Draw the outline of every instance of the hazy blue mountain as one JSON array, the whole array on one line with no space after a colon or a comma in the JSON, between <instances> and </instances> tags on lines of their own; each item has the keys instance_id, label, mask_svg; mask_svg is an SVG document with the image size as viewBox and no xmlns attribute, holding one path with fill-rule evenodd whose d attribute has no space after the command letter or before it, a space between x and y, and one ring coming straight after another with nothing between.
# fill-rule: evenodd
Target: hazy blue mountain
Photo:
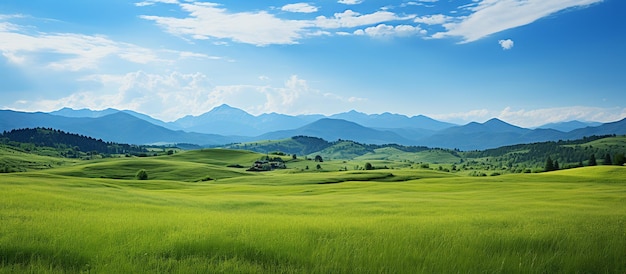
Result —
<instances>
[{"instance_id":1,"label":"hazy blue mountain","mask_svg":"<svg viewBox=\"0 0 626 274\"><path fill-rule=\"evenodd\" d=\"M161 121L145 114L140 113L130 110L120 110L109 108L102 110L80 109L76 110L71 108L66 107L56 111L50 112L50 114L59 116L79 118L96 118L105 116L119 112L123 112L129 114L138 118L149 122L153 124L157 125L171 129L180 129L172 124Z\"/></svg>"},{"instance_id":2,"label":"hazy blue mountain","mask_svg":"<svg viewBox=\"0 0 626 274\"><path fill-rule=\"evenodd\" d=\"M107 141L136 144L163 143L189 143L203 145L217 145L258 140L281 139L301 135L317 137L332 141L339 139L355 141L368 144L385 144L389 143L468 150L479 150L517 144L550 141L579 139L590 135L626 134L626 119L593 127L586 127L564 132L553 129L527 129L512 125L498 119L492 119L483 123L472 122L465 125L436 130L412 127L403 127L384 129L364 126L353 121L327 118L321 115L306 115L292 116L273 113L254 116L242 110L223 105L195 118L191 116L179 119L175 125L162 122L145 115L130 111L119 111L112 109L98 111L62 109L51 114L38 112L29 113L6 110L0 110L0 130L41 127L58 129L68 132L82 134ZM368 120L372 125L387 120L387 126L392 126L392 121L399 119L398 125L403 125L409 118L393 114L369 115L353 111L338 116L359 120ZM185 131L168 129L162 124L181 127ZM192 131L202 131L215 133L188 133Z\"/></svg>"},{"instance_id":3,"label":"hazy blue mountain","mask_svg":"<svg viewBox=\"0 0 626 274\"><path fill-rule=\"evenodd\" d=\"M567 139L579 139L586 136L597 135L606 135L613 134L622 135L626 135L626 118L615 122L605 123L599 126L595 127L588 127L574 130L566 134Z\"/></svg>"},{"instance_id":4,"label":"hazy blue mountain","mask_svg":"<svg viewBox=\"0 0 626 274\"><path fill-rule=\"evenodd\" d=\"M240 109L224 104L215 108L208 112L198 116L187 116L177 120L173 124L186 131L204 133L208 133L224 135L255 136L274 131L294 129L300 127L324 117L320 115L303 115L293 116L275 113L263 114L256 116L250 114Z\"/></svg>"},{"instance_id":5,"label":"hazy blue mountain","mask_svg":"<svg viewBox=\"0 0 626 274\"><path fill-rule=\"evenodd\" d=\"M454 126L454 124L447 123L438 121L422 115L410 117L403 115L386 112L381 114L366 114L352 110L352 111L337 114L330 116L330 118L337 119L341 119L354 122L367 127L390 129L393 128L408 128L432 130L440 130Z\"/></svg>"},{"instance_id":6,"label":"hazy blue mountain","mask_svg":"<svg viewBox=\"0 0 626 274\"><path fill-rule=\"evenodd\" d=\"M418 140L418 144L431 147L456 148L463 150L480 150L510 145L537 142L580 139L587 136L616 134L621 135L626 134L626 119L619 121L605 124L595 127L588 127L571 131L567 133L553 129L536 129L532 130L515 126L494 118L484 123L480 123L472 122L466 125L449 128L437 132L431 136Z\"/></svg>"},{"instance_id":7,"label":"hazy blue mountain","mask_svg":"<svg viewBox=\"0 0 626 274\"><path fill-rule=\"evenodd\" d=\"M375 128L375 129L388 131L393 132L408 140L419 140L426 137L431 136L437 132L438 131L425 129L417 128L389 128L385 129L379 128Z\"/></svg>"},{"instance_id":8,"label":"hazy blue mountain","mask_svg":"<svg viewBox=\"0 0 626 274\"><path fill-rule=\"evenodd\" d=\"M571 121L555 123L551 123L543 125L538 127L538 129L552 129L564 132L570 132L570 131L582 128L589 127L596 127L602 125L602 123L596 122L583 122L575 120Z\"/></svg>"},{"instance_id":9,"label":"hazy blue mountain","mask_svg":"<svg viewBox=\"0 0 626 274\"><path fill-rule=\"evenodd\" d=\"M183 130L189 132L194 132L211 134L243 136L257 136L269 132L295 129L324 118L330 118L322 115L300 115L294 116L275 113L263 114L256 116L250 114L240 109L224 104L198 116L189 115L172 122L167 123L143 114L127 110L108 109L97 111L86 109L75 110L70 108L64 108L50 113L67 117L87 117L96 118L119 112L124 112L151 123L157 125L174 130ZM355 111L331 115L331 118L350 121L364 126L378 129L384 131L393 131L412 139L425 136L435 131L454 126L453 124L441 122L422 115L411 117L403 115L387 113L371 115Z\"/></svg>"},{"instance_id":10,"label":"hazy blue mountain","mask_svg":"<svg viewBox=\"0 0 626 274\"><path fill-rule=\"evenodd\" d=\"M214 135L194 133L189 133L181 131L175 131L159 126L155 125L124 112L116 112L112 114L100 117L93 118L85 117L67 117L43 113L29 113L4 110L0 110L0 130L8 130L20 128L28 128L41 127L59 129L70 133L74 133L113 142L135 144L170 143L188 143L206 145L215 145L228 143L234 141L242 141L246 139L227 138L219 135Z\"/></svg>"},{"instance_id":11,"label":"hazy blue mountain","mask_svg":"<svg viewBox=\"0 0 626 274\"><path fill-rule=\"evenodd\" d=\"M463 150L479 150L520 143L523 135L528 134L531 130L512 125L498 119L494 118L483 123L472 122L462 126L453 127L439 131L431 136L419 140L419 144L431 147L451 148L455 148Z\"/></svg>"},{"instance_id":12,"label":"hazy blue mountain","mask_svg":"<svg viewBox=\"0 0 626 274\"><path fill-rule=\"evenodd\" d=\"M173 122L173 124L186 131L190 132L207 133L225 135L230 135L253 136L261 134L258 129L254 127L256 119L256 117L240 109L231 107L228 105L224 104L214 108L210 111L198 116L194 116L188 115Z\"/></svg>"},{"instance_id":13,"label":"hazy blue mountain","mask_svg":"<svg viewBox=\"0 0 626 274\"><path fill-rule=\"evenodd\" d=\"M73 118L53 115L47 113L39 112L21 112L9 110L0 110L0 130L5 131L14 129L42 127L60 129L56 127L60 124L63 124L63 121Z\"/></svg>"},{"instance_id":14,"label":"hazy blue mountain","mask_svg":"<svg viewBox=\"0 0 626 274\"><path fill-rule=\"evenodd\" d=\"M293 130L286 130L273 132L262 135L256 138L260 140L273 139L282 139L300 135L318 137L330 141L335 141L339 139L346 140L350 140L363 143L372 144L386 144L390 143L407 144L412 144L414 142L390 131L381 131L366 127L353 122L337 119L324 118L312 123Z\"/></svg>"},{"instance_id":15,"label":"hazy blue mountain","mask_svg":"<svg viewBox=\"0 0 626 274\"><path fill-rule=\"evenodd\" d=\"M256 128L261 132L264 133L281 130L292 129L301 127L309 123L319 120L314 117L308 116L293 116L275 113L270 113L268 114L262 114L257 116L257 120L254 126Z\"/></svg>"},{"instance_id":16,"label":"hazy blue mountain","mask_svg":"<svg viewBox=\"0 0 626 274\"><path fill-rule=\"evenodd\" d=\"M65 107L65 108L50 112L50 114L67 117L82 118L96 118L108 115L118 112L120 110L109 108L102 110L93 110L85 108L76 110L74 109Z\"/></svg>"}]
</instances>

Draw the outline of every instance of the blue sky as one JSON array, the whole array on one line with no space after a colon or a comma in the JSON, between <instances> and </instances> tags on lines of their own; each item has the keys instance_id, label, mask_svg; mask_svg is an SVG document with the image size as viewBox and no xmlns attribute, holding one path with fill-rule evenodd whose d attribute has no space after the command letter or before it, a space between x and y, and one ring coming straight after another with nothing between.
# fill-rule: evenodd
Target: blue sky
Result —
<instances>
[{"instance_id":1,"label":"blue sky","mask_svg":"<svg viewBox=\"0 0 626 274\"><path fill-rule=\"evenodd\" d=\"M395 1L352 0L318 1L240 1L148 0L144 1L96 0L89 1L3 0L0 4L0 108L27 111L52 111L63 107L100 109L111 108L136 110L167 122L188 115L199 115L225 103L255 114L274 112L288 114L332 114L352 110L368 113L392 112L411 116L420 114L455 123L480 122L496 117L520 126L536 126L551 122L581 120L608 122L626 118L626 22L623 18L626 0L429 0Z\"/></svg>"}]
</instances>

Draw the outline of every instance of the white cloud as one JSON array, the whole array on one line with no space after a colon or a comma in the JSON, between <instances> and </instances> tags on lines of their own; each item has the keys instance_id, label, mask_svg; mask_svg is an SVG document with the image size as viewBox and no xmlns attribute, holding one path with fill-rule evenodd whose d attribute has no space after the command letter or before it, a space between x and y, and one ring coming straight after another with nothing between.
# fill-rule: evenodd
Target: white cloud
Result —
<instances>
[{"instance_id":1,"label":"white cloud","mask_svg":"<svg viewBox=\"0 0 626 274\"><path fill-rule=\"evenodd\" d=\"M140 17L147 20L153 21L168 32L175 35L190 37L194 39L201 40L213 38L216 39L229 39L237 42L257 45L262 46L272 44L296 44L298 39L302 38L302 33L305 28L310 27L310 23L305 21L289 20L284 20L276 17L264 11L250 12L229 13L226 9L221 8L219 4L202 2L196 2L194 3L185 3L179 5L183 10L189 13L189 17L181 18L144 15Z\"/></svg>"},{"instance_id":2,"label":"white cloud","mask_svg":"<svg viewBox=\"0 0 626 274\"><path fill-rule=\"evenodd\" d=\"M471 14L467 16L458 18L458 22L445 23L443 25L446 31L434 34L432 38L457 37L461 37L464 43L472 42L501 31L526 25L534 22L539 19L566 9L587 6L604 0L553 0L549 1L543 0L483 0L478 2L464 6Z\"/></svg>"},{"instance_id":3,"label":"white cloud","mask_svg":"<svg viewBox=\"0 0 626 274\"><path fill-rule=\"evenodd\" d=\"M606 122L612 122L626 118L626 108L608 108L577 106L569 107L549 108L529 110L514 110L508 107L500 111L496 111L485 109L474 110L463 112L444 114L439 114L427 115L433 118L454 123L462 124L474 121L483 122L492 118L497 118L511 124L523 127L535 127L550 123L569 121L576 120L583 121Z\"/></svg>"},{"instance_id":4,"label":"white cloud","mask_svg":"<svg viewBox=\"0 0 626 274\"><path fill-rule=\"evenodd\" d=\"M23 32L23 27L11 24L9 29L0 25L0 49L0 53L10 61L16 64L25 65L29 64L61 71L76 71L99 68L101 63L107 58L118 58L125 61L140 64L145 64L157 62L170 62L172 55L176 58L202 57L212 59L216 58L189 52L182 52L171 50L154 50L127 43L115 41L101 35L89 35L70 33L51 33L39 32L31 33Z\"/></svg>"},{"instance_id":5,"label":"white cloud","mask_svg":"<svg viewBox=\"0 0 626 274\"><path fill-rule=\"evenodd\" d=\"M380 24L374 27L369 27L364 30L359 29L354 32L355 35L367 35L373 37L385 37L400 36L404 37L411 36L418 34L425 34L424 30L417 26L403 25L392 26L384 24Z\"/></svg>"},{"instance_id":6,"label":"white cloud","mask_svg":"<svg viewBox=\"0 0 626 274\"><path fill-rule=\"evenodd\" d=\"M352 28L362 26L378 24L383 22L403 20L411 19L413 16L399 17L394 13L386 11L379 11L369 14L365 14L363 15L357 12L351 10L347 10L341 13L335 13L332 17L328 18L324 16L318 16L315 21L315 25L322 28Z\"/></svg>"},{"instance_id":7,"label":"white cloud","mask_svg":"<svg viewBox=\"0 0 626 274\"><path fill-rule=\"evenodd\" d=\"M157 3L176 4L180 2L177 0L147 0L149 1L144 1L135 3L135 6L141 7L145 6L149 6L153 5Z\"/></svg>"},{"instance_id":8,"label":"white cloud","mask_svg":"<svg viewBox=\"0 0 626 274\"><path fill-rule=\"evenodd\" d=\"M81 81L99 84L97 88L79 92L60 98L31 101L21 100L8 107L12 109L27 111L52 111L63 107L99 109L111 108L128 109L144 113L165 121L171 121L187 115L199 115L210 110L214 107L226 103L241 108L254 114L273 112L291 114L318 113L321 109L329 114L344 111L352 104L366 100L362 98L354 97L345 98L336 94L322 92L309 86L307 81L295 75L290 76L281 86L261 85L213 85L209 83L209 77L201 73L188 74L176 72L165 74L153 74L140 71L124 74L97 74L82 78ZM270 79L264 75L258 78L265 83Z\"/></svg>"},{"instance_id":9,"label":"white cloud","mask_svg":"<svg viewBox=\"0 0 626 274\"><path fill-rule=\"evenodd\" d=\"M181 18L145 15L141 16L142 19L153 21L167 32L175 35L198 40L215 39L222 40L231 40L236 42L264 46L274 44L296 44L300 39L323 35L332 35L326 29L354 28L364 26L380 24L384 22L407 20L414 19L415 15L399 16L392 12L380 10L369 14L362 14L349 10L339 13L335 13L332 17L319 16L311 20L290 20L282 19L265 11L245 12L230 12L219 4L200 2L178 4L182 10L188 13L187 17ZM281 10L305 12L315 12L317 8L305 3L299 3L283 6ZM341 33L348 33L348 31L341 31Z\"/></svg>"},{"instance_id":10,"label":"white cloud","mask_svg":"<svg viewBox=\"0 0 626 274\"><path fill-rule=\"evenodd\" d=\"M452 17L441 14L437 14L435 15L431 15L419 17L414 19L414 22L419 23L423 23L429 25L441 25L450 21L454 18Z\"/></svg>"},{"instance_id":11,"label":"white cloud","mask_svg":"<svg viewBox=\"0 0 626 274\"><path fill-rule=\"evenodd\" d=\"M497 116L499 118L510 123L526 127L534 127L543 125L549 123L577 120L582 121L611 122L626 118L626 109L618 108L606 108L579 106L573 106L571 107L547 108L543 109L527 110L513 110L512 108L508 107L501 111Z\"/></svg>"},{"instance_id":12,"label":"white cloud","mask_svg":"<svg viewBox=\"0 0 626 274\"><path fill-rule=\"evenodd\" d=\"M363 0L339 0L338 3L343 4L350 5L354 5L359 4L363 2Z\"/></svg>"},{"instance_id":13,"label":"white cloud","mask_svg":"<svg viewBox=\"0 0 626 274\"><path fill-rule=\"evenodd\" d=\"M292 4L288 4L282 7L281 10L290 12L303 13L310 13L317 12L318 8L307 3L296 3Z\"/></svg>"},{"instance_id":14,"label":"white cloud","mask_svg":"<svg viewBox=\"0 0 626 274\"><path fill-rule=\"evenodd\" d=\"M505 39L507 40L499 40L498 42L504 51L505 50L509 50L513 48L514 46L514 41L510 39Z\"/></svg>"}]
</instances>

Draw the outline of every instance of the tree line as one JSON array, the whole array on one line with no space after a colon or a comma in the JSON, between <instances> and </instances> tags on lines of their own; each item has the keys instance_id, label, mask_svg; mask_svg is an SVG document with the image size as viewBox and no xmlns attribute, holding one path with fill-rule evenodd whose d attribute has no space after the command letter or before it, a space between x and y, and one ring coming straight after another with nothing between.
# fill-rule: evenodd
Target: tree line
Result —
<instances>
[{"instance_id":1,"label":"tree line","mask_svg":"<svg viewBox=\"0 0 626 274\"><path fill-rule=\"evenodd\" d=\"M22 144L30 144L39 147L51 147L60 151L62 156L73 158L77 157L81 152L86 153L111 154L131 154L146 153L147 149L141 146L127 144L123 144L111 142L106 142L101 139L96 139L92 137L71 133L63 132L65 131L49 128L25 128L23 129L14 129L10 131L4 131L0 137L2 143L19 147Z\"/></svg>"}]
</instances>

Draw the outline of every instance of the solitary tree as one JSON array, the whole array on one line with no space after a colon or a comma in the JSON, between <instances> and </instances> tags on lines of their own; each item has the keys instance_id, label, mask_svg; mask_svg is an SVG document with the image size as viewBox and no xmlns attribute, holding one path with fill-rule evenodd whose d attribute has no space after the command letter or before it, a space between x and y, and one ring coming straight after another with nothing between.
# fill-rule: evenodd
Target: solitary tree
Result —
<instances>
[{"instance_id":1,"label":"solitary tree","mask_svg":"<svg viewBox=\"0 0 626 274\"><path fill-rule=\"evenodd\" d=\"M370 164L369 162L365 164L365 169L368 170L372 170L374 169L371 163Z\"/></svg>"},{"instance_id":2,"label":"solitary tree","mask_svg":"<svg viewBox=\"0 0 626 274\"><path fill-rule=\"evenodd\" d=\"M323 160L322 156L318 155L316 155L314 160L316 161L314 162L323 162Z\"/></svg>"},{"instance_id":3,"label":"solitary tree","mask_svg":"<svg viewBox=\"0 0 626 274\"><path fill-rule=\"evenodd\" d=\"M594 154L591 154L588 165L591 166L596 166L597 164L597 162Z\"/></svg>"},{"instance_id":4,"label":"solitary tree","mask_svg":"<svg viewBox=\"0 0 626 274\"><path fill-rule=\"evenodd\" d=\"M545 167L545 171L551 171L555 170L554 165L554 163L552 159L548 156L548 158L546 160Z\"/></svg>"},{"instance_id":5,"label":"solitary tree","mask_svg":"<svg viewBox=\"0 0 626 274\"><path fill-rule=\"evenodd\" d=\"M141 180L146 180L148 179L148 175L146 170L144 169L140 169L136 174L136 179Z\"/></svg>"}]
</instances>

